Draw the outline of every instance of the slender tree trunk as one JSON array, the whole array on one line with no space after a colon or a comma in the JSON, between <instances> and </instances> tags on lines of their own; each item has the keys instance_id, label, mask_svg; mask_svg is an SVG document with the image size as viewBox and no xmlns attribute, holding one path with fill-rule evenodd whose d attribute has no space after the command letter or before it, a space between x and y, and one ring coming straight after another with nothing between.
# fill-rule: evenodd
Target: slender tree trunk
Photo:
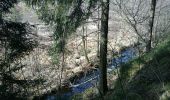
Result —
<instances>
[{"instance_id":1,"label":"slender tree trunk","mask_svg":"<svg viewBox=\"0 0 170 100\"><path fill-rule=\"evenodd\" d=\"M0 21L2 18L2 12L0 12Z\"/></svg>"},{"instance_id":2,"label":"slender tree trunk","mask_svg":"<svg viewBox=\"0 0 170 100\"><path fill-rule=\"evenodd\" d=\"M156 0L151 0L151 7L150 14L149 27L150 27L148 33L149 31L149 39L146 46L146 52L149 52L151 50L152 46L152 40L153 32L154 22L155 14L156 4Z\"/></svg>"},{"instance_id":3,"label":"slender tree trunk","mask_svg":"<svg viewBox=\"0 0 170 100\"><path fill-rule=\"evenodd\" d=\"M100 31L99 30L100 26L100 22L98 20L97 24L98 31L97 34L97 57L99 57L100 49L99 51L100 47L100 43L99 45L100 39ZM99 13L100 15L99 10L99 5L98 8L98 19L100 18Z\"/></svg>"},{"instance_id":4,"label":"slender tree trunk","mask_svg":"<svg viewBox=\"0 0 170 100\"><path fill-rule=\"evenodd\" d=\"M2 23L2 12L0 12L0 23Z\"/></svg>"},{"instance_id":5,"label":"slender tree trunk","mask_svg":"<svg viewBox=\"0 0 170 100\"><path fill-rule=\"evenodd\" d=\"M99 88L102 95L105 95L108 90L107 81L107 49L108 33L108 27L109 11L109 0L102 0L102 8L101 23L101 33L100 37L101 35L100 40L100 66L99 66L101 74L100 75L100 84Z\"/></svg>"},{"instance_id":6,"label":"slender tree trunk","mask_svg":"<svg viewBox=\"0 0 170 100\"><path fill-rule=\"evenodd\" d=\"M61 66L60 79L60 84L59 89L61 89L62 85L63 73L65 65L65 25L63 29L64 29L62 36L62 44L61 48L62 54L62 61Z\"/></svg>"},{"instance_id":7,"label":"slender tree trunk","mask_svg":"<svg viewBox=\"0 0 170 100\"><path fill-rule=\"evenodd\" d=\"M83 25L83 37L82 35L83 48L85 56L87 63L90 63L87 52L86 48L86 44L87 45L85 41L85 37L84 32L85 32L84 27Z\"/></svg>"}]
</instances>

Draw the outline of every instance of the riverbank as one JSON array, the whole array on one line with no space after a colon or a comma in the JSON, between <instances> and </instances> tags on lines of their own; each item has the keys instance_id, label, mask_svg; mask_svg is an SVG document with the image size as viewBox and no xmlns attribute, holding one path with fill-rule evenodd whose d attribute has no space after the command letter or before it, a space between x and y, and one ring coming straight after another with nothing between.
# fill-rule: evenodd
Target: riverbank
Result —
<instances>
[{"instance_id":1,"label":"riverbank","mask_svg":"<svg viewBox=\"0 0 170 100\"><path fill-rule=\"evenodd\" d=\"M49 100L53 100L48 98L53 98L57 99L58 98L66 100L70 100L73 96L78 95L84 92L90 90L88 89L94 88L96 92L97 90L98 92L97 86L98 88L98 83L100 79L99 77L100 75L100 70L99 70L97 65L89 68L88 69L88 70L76 73L76 74L70 77L63 82L62 87L58 90L52 90L52 92L45 94L45 97L49 99ZM130 47L129 47L121 51L119 55L112 58L111 60L111 64L109 65L108 66L108 83L109 87L112 87L113 83L113 81L117 79L118 75L116 73L117 70L119 70L119 66L124 63L126 63L131 60L135 57L136 57L136 50L134 48Z\"/></svg>"},{"instance_id":2,"label":"riverbank","mask_svg":"<svg viewBox=\"0 0 170 100\"><path fill-rule=\"evenodd\" d=\"M115 79L110 81L111 85L109 86L109 90L105 97L104 96L104 100L126 100L124 99L133 100L169 100L170 98L170 91L169 93L170 87L170 82L169 77L170 73L166 71L170 69L170 42L170 38L168 38L162 42L155 48L149 53L145 53L145 54L127 63L122 65L119 70L115 71L117 72L112 71L111 74L120 75ZM86 100L96 99L100 100L101 99L97 87L93 87L88 89L82 93L77 94L72 97L73 100L88 99Z\"/></svg>"},{"instance_id":3,"label":"riverbank","mask_svg":"<svg viewBox=\"0 0 170 100\"><path fill-rule=\"evenodd\" d=\"M170 98L170 80L169 78L170 74L168 70L170 70L170 38L168 37L163 41L155 48L149 53L146 53L140 57L122 66L120 70L120 76L117 80L115 84L114 89L109 92L108 93L105 97L105 100L122 100L126 99L131 100L169 100Z\"/></svg>"}]
</instances>

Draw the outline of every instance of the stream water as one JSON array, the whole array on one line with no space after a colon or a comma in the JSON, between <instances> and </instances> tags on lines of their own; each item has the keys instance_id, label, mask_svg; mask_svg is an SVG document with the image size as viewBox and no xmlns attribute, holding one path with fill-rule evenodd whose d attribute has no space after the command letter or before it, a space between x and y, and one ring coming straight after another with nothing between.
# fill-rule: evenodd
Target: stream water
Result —
<instances>
[{"instance_id":1,"label":"stream water","mask_svg":"<svg viewBox=\"0 0 170 100\"><path fill-rule=\"evenodd\" d=\"M97 70L93 70L85 76L78 79L73 82L75 83L72 83L71 90L60 94L61 95L53 95L47 96L47 99L45 100L70 100L72 96L79 93L83 93L85 90L95 86L99 81L99 77L100 73L99 69L95 69ZM121 64L126 63L133 59L136 55L137 54L135 49L133 48L128 48L121 52L121 54L117 57L112 59L111 64L108 65L107 71L108 73L111 72L117 68L117 66L120 66Z\"/></svg>"}]
</instances>

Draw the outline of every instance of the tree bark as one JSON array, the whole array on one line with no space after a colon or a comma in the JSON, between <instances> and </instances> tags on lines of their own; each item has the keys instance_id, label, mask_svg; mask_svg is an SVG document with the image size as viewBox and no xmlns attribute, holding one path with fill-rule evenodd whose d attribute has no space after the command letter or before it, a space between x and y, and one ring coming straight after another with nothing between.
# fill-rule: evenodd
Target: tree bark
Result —
<instances>
[{"instance_id":1,"label":"tree bark","mask_svg":"<svg viewBox=\"0 0 170 100\"><path fill-rule=\"evenodd\" d=\"M97 25L97 31L98 29L97 36L97 55L98 59L99 57L100 49L99 51L100 47L100 42L99 44L100 40L100 30L99 32L100 28L100 22L98 20ZM98 19L100 19L99 13L100 15L99 10L99 5L98 7L98 12L97 10L98 14Z\"/></svg>"},{"instance_id":2,"label":"tree bark","mask_svg":"<svg viewBox=\"0 0 170 100\"><path fill-rule=\"evenodd\" d=\"M84 53L87 63L90 63L87 52L86 48L86 44L87 45L85 41L85 37L84 32L85 32L84 27L83 25L83 34L82 38L83 46Z\"/></svg>"},{"instance_id":3,"label":"tree bark","mask_svg":"<svg viewBox=\"0 0 170 100\"><path fill-rule=\"evenodd\" d=\"M109 12L109 0L102 0L102 8L101 23L101 33L100 37L101 35L100 40L100 66L99 64L100 72L100 84L99 89L102 96L105 95L108 90L107 81L107 49L108 33L108 28Z\"/></svg>"},{"instance_id":4,"label":"tree bark","mask_svg":"<svg viewBox=\"0 0 170 100\"><path fill-rule=\"evenodd\" d=\"M152 0L151 3L150 15L149 26L150 27L148 33L149 31L149 39L146 46L146 52L150 52L152 47L152 40L153 32L154 22L155 14L156 4L156 0Z\"/></svg>"}]
</instances>

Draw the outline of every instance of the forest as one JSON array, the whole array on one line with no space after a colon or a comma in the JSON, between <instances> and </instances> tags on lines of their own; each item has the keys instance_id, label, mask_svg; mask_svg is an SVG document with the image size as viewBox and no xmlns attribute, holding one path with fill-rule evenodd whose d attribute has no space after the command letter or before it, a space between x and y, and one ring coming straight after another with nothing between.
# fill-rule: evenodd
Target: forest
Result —
<instances>
[{"instance_id":1,"label":"forest","mask_svg":"<svg viewBox=\"0 0 170 100\"><path fill-rule=\"evenodd\" d=\"M0 0L0 100L170 100L170 0Z\"/></svg>"}]
</instances>

